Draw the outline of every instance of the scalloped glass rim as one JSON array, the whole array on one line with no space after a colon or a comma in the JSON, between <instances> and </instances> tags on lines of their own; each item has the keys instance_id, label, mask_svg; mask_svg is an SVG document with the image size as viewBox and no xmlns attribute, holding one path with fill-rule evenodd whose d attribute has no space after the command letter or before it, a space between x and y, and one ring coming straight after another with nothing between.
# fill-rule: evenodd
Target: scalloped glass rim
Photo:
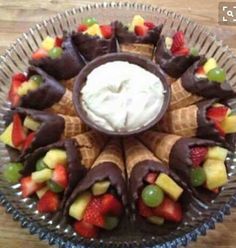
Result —
<instances>
[{"instance_id":1,"label":"scalloped glass rim","mask_svg":"<svg viewBox=\"0 0 236 248\"><path fill-rule=\"evenodd\" d=\"M104 22L108 20L114 20L117 16L122 20L128 20L134 13L138 12L156 22L162 22L164 25L163 33L167 34L174 30L180 29L185 31L188 41L191 45L195 45L200 51L208 56L214 56L218 62L227 72L227 77L230 81L233 87L236 87L236 58L231 51L206 28L199 25L183 16L170 11L149 5L134 3L98 3L68 10L38 24L27 32L17 39L0 59L0 133L3 129L4 124L3 117L4 113L9 110L9 102L6 101L6 94L9 87L10 77L14 71L24 71L27 66L27 62L30 55L39 45L44 36L51 35L61 34L63 29L72 31L83 16L90 15L99 15ZM191 204L191 211L189 211L183 224L174 234L167 235L163 238L146 235L145 238L136 240L132 239L127 239L111 241L113 239L94 240L96 239L86 240L76 237L68 226L63 221L58 221L58 216L40 215L35 209L35 203L33 199L20 199L19 184L11 186L5 182L0 177L0 203L5 207L7 212L12 214L13 218L21 223L22 227L29 228L31 234L38 234L40 239L48 240L50 245L56 244L60 247L84 247L88 246L99 247L164 247L175 247L188 244L192 240L196 240L199 235L204 235L208 229L213 229L216 222L222 221L225 214L230 214L230 208L236 204L236 153L234 152L228 157L229 167L229 184L224 187L219 197L210 204L203 204L194 198ZM0 173L5 164L9 161L9 156L3 144L0 144ZM104 9L110 10L104 13Z\"/></svg>"}]
</instances>

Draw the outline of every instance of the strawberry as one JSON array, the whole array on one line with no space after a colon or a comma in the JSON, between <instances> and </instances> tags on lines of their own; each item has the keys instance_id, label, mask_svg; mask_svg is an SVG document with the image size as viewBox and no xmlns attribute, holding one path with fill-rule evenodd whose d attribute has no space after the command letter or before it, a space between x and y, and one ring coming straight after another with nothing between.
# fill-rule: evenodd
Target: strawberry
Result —
<instances>
[{"instance_id":1,"label":"strawberry","mask_svg":"<svg viewBox=\"0 0 236 248\"><path fill-rule=\"evenodd\" d=\"M216 189L212 189L211 191L216 194L218 194L220 190L218 189L220 188L214 188Z\"/></svg>"},{"instance_id":2,"label":"strawberry","mask_svg":"<svg viewBox=\"0 0 236 248\"><path fill-rule=\"evenodd\" d=\"M13 115L13 124L12 137L12 141L15 147L17 147L21 145L25 141L26 137L22 123L22 122L19 115L17 113Z\"/></svg>"},{"instance_id":3,"label":"strawberry","mask_svg":"<svg viewBox=\"0 0 236 248\"><path fill-rule=\"evenodd\" d=\"M22 83L26 81L27 79L27 77L22 73L17 73L12 76L12 81L18 81Z\"/></svg>"},{"instance_id":4,"label":"strawberry","mask_svg":"<svg viewBox=\"0 0 236 248\"><path fill-rule=\"evenodd\" d=\"M148 27L149 30L153 29L154 27L155 29L155 24L154 23L149 21L145 21L144 24L147 28Z\"/></svg>"},{"instance_id":5,"label":"strawberry","mask_svg":"<svg viewBox=\"0 0 236 248\"><path fill-rule=\"evenodd\" d=\"M108 39L111 38L112 34L112 27L109 25L100 25L101 32L104 38Z\"/></svg>"},{"instance_id":6,"label":"strawberry","mask_svg":"<svg viewBox=\"0 0 236 248\"><path fill-rule=\"evenodd\" d=\"M148 173L144 179L144 181L150 184L154 184L157 178L157 173Z\"/></svg>"},{"instance_id":7,"label":"strawberry","mask_svg":"<svg viewBox=\"0 0 236 248\"><path fill-rule=\"evenodd\" d=\"M77 233L81 236L87 238L95 238L97 236L98 228L84 221L76 221L74 225L74 228L76 232Z\"/></svg>"},{"instance_id":8,"label":"strawberry","mask_svg":"<svg viewBox=\"0 0 236 248\"><path fill-rule=\"evenodd\" d=\"M190 155L193 165L198 166L202 165L201 164L204 160L208 152L208 148L206 147L192 147L190 151Z\"/></svg>"},{"instance_id":9,"label":"strawberry","mask_svg":"<svg viewBox=\"0 0 236 248\"><path fill-rule=\"evenodd\" d=\"M35 59L36 60L44 58L48 56L48 52L42 48L39 48L39 49L35 51L32 55L32 59Z\"/></svg>"},{"instance_id":10,"label":"strawberry","mask_svg":"<svg viewBox=\"0 0 236 248\"><path fill-rule=\"evenodd\" d=\"M204 67L202 66L201 66L197 68L195 72L196 74L201 75L205 75Z\"/></svg>"},{"instance_id":11,"label":"strawberry","mask_svg":"<svg viewBox=\"0 0 236 248\"><path fill-rule=\"evenodd\" d=\"M109 214L117 216L121 215L123 211L123 205L119 202L121 201L117 200L115 196L111 194L104 194L102 198L102 213L106 215L107 214Z\"/></svg>"},{"instance_id":12,"label":"strawberry","mask_svg":"<svg viewBox=\"0 0 236 248\"><path fill-rule=\"evenodd\" d=\"M52 175L52 181L53 181L58 184L64 188L66 188L68 184L68 174L67 169L64 165L58 164L55 168Z\"/></svg>"},{"instance_id":13,"label":"strawberry","mask_svg":"<svg viewBox=\"0 0 236 248\"><path fill-rule=\"evenodd\" d=\"M31 176L27 176L29 177L23 177L20 181L21 185L21 189L23 196L23 197L27 197L33 194L37 191L43 187L43 184L36 183L32 180Z\"/></svg>"},{"instance_id":14,"label":"strawberry","mask_svg":"<svg viewBox=\"0 0 236 248\"><path fill-rule=\"evenodd\" d=\"M180 49L173 52L172 51L173 55L178 56L187 56L189 53L189 48L185 47L184 47L180 48Z\"/></svg>"},{"instance_id":15,"label":"strawberry","mask_svg":"<svg viewBox=\"0 0 236 248\"><path fill-rule=\"evenodd\" d=\"M221 136L224 137L225 136L225 132L221 126L219 122L215 121L214 123L215 127L218 131Z\"/></svg>"},{"instance_id":16,"label":"strawberry","mask_svg":"<svg viewBox=\"0 0 236 248\"><path fill-rule=\"evenodd\" d=\"M42 196L37 204L37 208L40 213L52 213L57 211L59 207L59 202L60 204L59 198L57 194L51 191L48 191Z\"/></svg>"},{"instance_id":17,"label":"strawberry","mask_svg":"<svg viewBox=\"0 0 236 248\"><path fill-rule=\"evenodd\" d=\"M184 33L181 31L179 31L175 33L172 38L173 38L173 42L171 48L171 52L173 53L180 50L183 46L184 48L185 42Z\"/></svg>"},{"instance_id":18,"label":"strawberry","mask_svg":"<svg viewBox=\"0 0 236 248\"><path fill-rule=\"evenodd\" d=\"M57 37L55 38L55 42L54 46L57 47L61 47L62 43L63 43L63 39L59 37Z\"/></svg>"},{"instance_id":19,"label":"strawberry","mask_svg":"<svg viewBox=\"0 0 236 248\"><path fill-rule=\"evenodd\" d=\"M222 122L226 117L229 109L225 106L220 106L218 107L212 107L207 110L207 117L215 122Z\"/></svg>"},{"instance_id":20,"label":"strawberry","mask_svg":"<svg viewBox=\"0 0 236 248\"><path fill-rule=\"evenodd\" d=\"M153 216L152 208L146 206L143 202L141 198L138 200L138 210L140 215L144 217L148 217Z\"/></svg>"},{"instance_id":21,"label":"strawberry","mask_svg":"<svg viewBox=\"0 0 236 248\"><path fill-rule=\"evenodd\" d=\"M102 204L101 197L94 197L89 203L85 211L84 215L83 220L88 223L94 225L98 227L104 227L105 225L105 220L101 212Z\"/></svg>"},{"instance_id":22,"label":"strawberry","mask_svg":"<svg viewBox=\"0 0 236 248\"><path fill-rule=\"evenodd\" d=\"M77 29L77 32L83 32L87 30L88 29L87 25L83 24L80 24Z\"/></svg>"},{"instance_id":23,"label":"strawberry","mask_svg":"<svg viewBox=\"0 0 236 248\"><path fill-rule=\"evenodd\" d=\"M164 219L175 222L179 222L181 221L183 216L182 214L182 210L181 205L177 202L174 201L167 197L165 197L162 203L158 207L154 208L153 209L153 213L157 216L163 217Z\"/></svg>"},{"instance_id":24,"label":"strawberry","mask_svg":"<svg viewBox=\"0 0 236 248\"><path fill-rule=\"evenodd\" d=\"M147 33L149 29L147 26L141 25L136 25L134 29L136 35L139 36L145 36Z\"/></svg>"},{"instance_id":25,"label":"strawberry","mask_svg":"<svg viewBox=\"0 0 236 248\"><path fill-rule=\"evenodd\" d=\"M31 132L26 138L26 140L24 142L23 146L23 150L25 150L29 148L32 142L35 137L35 132Z\"/></svg>"}]
</instances>

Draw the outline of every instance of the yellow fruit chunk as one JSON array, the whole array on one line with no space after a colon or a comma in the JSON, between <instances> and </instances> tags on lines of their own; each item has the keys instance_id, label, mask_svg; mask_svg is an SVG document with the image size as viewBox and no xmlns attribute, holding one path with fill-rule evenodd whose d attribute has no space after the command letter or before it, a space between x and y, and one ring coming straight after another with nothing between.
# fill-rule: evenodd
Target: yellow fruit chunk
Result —
<instances>
[{"instance_id":1,"label":"yellow fruit chunk","mask_svg":"<svg viewBox=\"0 0 236 248\"><path fill-rule=\"evenodd\" d=\"M48 151L43 159L43 161L49 168L53 169L59 164L66 165L67 163L67 155L65 151L64 150L56 149L52 149Z\"/></svg>"},{"instance_id":2,"label":"yellow fruit chunk","mask_svg":"<svg viewBox=\"0 0 236 248\"><path fill-rule=\"evenodd\" d=\"M13 123L11 123L4 131L0 136L0 141L1 141L5 144L10 146L14 148L14 146L12 142L12 137Z\"/></svg>"},{"instance_id":3,"label":"yellow fruit chunk","mask_svg":"<svg viewBox=\"0 0 236 248\"><path fill-rule=\"evenodd\" d=\"M173 42L173 39L170 37L166 37L165 40L165 44L167 49L170 50L172 46Z\"/></svg>"},{"instance_id":4,"label":"yellow fruit chunk","mask_svg":"<svg viewBox=\"0 0 236 248\"><path fill-rule=\"evenodd\" d=\"M45 169L38 171L32 173L32 181L34 181L36 183L42 183L48 181L50 179L51 179L53 171L52 173L52 170L45 168L47 169Z\"/></svg>"},{"instance_id":5,"label":"yellow fruit chunk","mask_svg":"<svg viewBox=\"0 0 236 248\"><path fill-rule=\"evenodd\" d=\"M107 192L108 189L110 185L110 181L103 181L99 182L96 182L92 187L92 194L96 196L101 195Z\"/></svg>"},{"instance_id":6,"label":"yellow fruit chunk","mask_svg":"<svg viewBox=\"0 0 236 248\"><path fill-rule=\"evenodd\" d=\"M232 115L227 117L226 117L222 123L221 121L221 126L225 133L227 134L231 133L235 133L236 131L236 115Z\"/></svg>"},{"instance_id":7,"label":"yellow fruit chunk","mask_svg":"<svg viewBox=\"0 0 236 248\"><path fill-rule=\"evenodd\" d=\"M84 33L88 34L89 35L94 36L96 35L100 37L103 37L101 31L100 26L98 24L94 24L88 28Z\"/></svg>"},{"instance_id":8,"label":"yellow fruit chunk","mask_svg":"<svg viewBox=\"0 0 236 248\"><path fill-rule=\"evenodd\" d=\"M40 123L36 121L29 116L26 116L26 118L24 120L23 126L33 131L36 131L40 125Z\"/></svg>"},{"instance_id":9,"label":"yellow fruit chunk","mask_svg":"<svg viewBox=\"0 0 236 248\"><path fill-rule=\"evenodd\" d=\"M163 173L160 173L160 174L156 180L155 183L157 185L168 195L174 200L177 201L181 194L182 194L183 190L174 180L167 175Z\"/></svg>"},{"instance_id":10,"label":"yellow fruit chunk","mask_svg":"<svg viewBox=\"0 0 236 248\"><path fill-rule=\"evenodd\" d=\"M39 87L38 83L37 83L34 81L27 81L23 83L22 83L19 88L18 87L17 93L19 96L23 96L28 94L28 92L35 90Z\"/></svg>"},{"instance_id":11,"label":"yellow fruit chunk","mask_svg":"<svg viewBox=\"0 0 236 248\"><path fill-rule=\"evenodd\" d=\"M90 201L92 196L90 192L84 192L84 193L77 197L76 199L70 207L69 211L69 215L77 220L81 220L82 219L87 206Z\"/></svg>"},{"instance_id":12,"label":"yellow fruit chunk","mask_svg":"<svg viewBox=\"0 0 236 248\"><path fill-rule=\"evenodd\" d=\"M129 26L129 31L132 32L133 32L136 25L144 26L142 25L144 25L144 20L145 22L144 18L143 18L139 15L135 15L132 20L131 24Z\"/></svg>"},{"instance_id":13,"label":"yellow fruit chunk","mask_svg":"<svg viewBox=\"0 0 236 248\"><path fill-rule=\"evenodd\" d=\"M41 48L45 49L47 51L51 50L54 46L55 44L55 39L49 36L47 36L43 41L41 44Z\"/></svg>"},{"instance_id":14,"label":"yellow fruit chunk","mask_svg":"<svg viewBox=\"0 0 236 248\"><path fill-rule=\"evenodd\" d=\"M41 189L37 191L36 192L37 195L39 199L43 197L42 196L50 189L46 186Z\"/></svg>"},{"instance_id":15,"label":"yellow fruit chunk","mask_svg":"<svg viewBox=\"0 0 236 248\"><path fill-rule=\"evenodd\" d=\"M228 152L228 150L224 148L217 146L213 147L210 147L208 150L208 152L206 158L208 159L212 159L219 160L224 162L227 156Z\"/></svg>"},{"instance_id":16,"label":"yellow fruit chunk","mask_svg":"<svg viewBox=\"0 0 236 248\"><path fill-rule=\"evenodd\" d=\"M212 159L208 159L204 162L203 166L206 176L206 187L210 190L220 187L226 184L228 180L227 175L226 167L224 163L224 162L217 160Z\"/></svg>"},{"instance_id":17,"label":"yellow fruit chunk","mask_svg":"<svg viewBox=\"0 0 236 248\"><path fill-rule=\"evenodd\" d=\"M203 67L204 69L204 71L206 74L211 70L217 67L217 63L215 59L213 58L209 58L211 59L208 59L206 63L205 63Z\"/></svg>"}]
</instances>

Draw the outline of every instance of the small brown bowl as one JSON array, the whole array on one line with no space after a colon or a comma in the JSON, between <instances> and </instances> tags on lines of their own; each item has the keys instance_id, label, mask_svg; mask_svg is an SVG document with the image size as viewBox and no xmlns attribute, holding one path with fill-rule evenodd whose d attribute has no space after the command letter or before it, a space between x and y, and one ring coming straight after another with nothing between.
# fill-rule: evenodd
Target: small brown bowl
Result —
<instances>
[{"instance_id":1,"label":"small brown bowl","mask_svg":"<svg viewBox=\"0 0 236 248\"><path fill-rule=\"evenodd\" d=\"M164 115L169 105L171 92L167 82L167 79L161 71L158 65L157 65L150 60L137 55L134 55L130 53L113 53L101 56L95 59L86 65L80 72L76 79L73 90L73 101L76 111L79 116L86 124L92 128L109 135L124 136L135 134L139 133L148 129L155 125ZM101 65L108 62L112 62L115 61L126 61L138 65L143 68L159 77L163 85L165 93L164 102L162 107L159 113L154 120L153 119L150 123L135 130L129 131L120 131L122 132L108 130L96 124L88 118L87 114L83 107L81 103L81 90L84 86L87 80L87 76L92 70Z\"/></svg>"}]
</instances>

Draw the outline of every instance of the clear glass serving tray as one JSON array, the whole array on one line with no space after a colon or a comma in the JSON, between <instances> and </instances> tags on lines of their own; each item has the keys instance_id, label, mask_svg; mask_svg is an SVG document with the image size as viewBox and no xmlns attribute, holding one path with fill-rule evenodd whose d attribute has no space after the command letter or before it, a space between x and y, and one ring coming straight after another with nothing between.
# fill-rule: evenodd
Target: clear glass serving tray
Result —
<instances>
[{"instance_id":1,"label":"clear glass serving tray","mask_svg":"<svg viewBox=\"0 0 236 248\"><path fill-rule=\"evenodd\" d=\"M0 202L13 217L15 220L19 221L24 228L29 228L31 234L37 234L40 239L48 240L49 244L65 248L80 247L171 247L175 247L183 245L187 245L189 241L196 240L198 235L204 235L208 229L213 229L216 222L223 220L224 215L230 213L230 209L236 202L236 153L230 154L228 158L229 168L229 183L222 190L220 194L217 198L207 205L193 198L190 208L183 222L176 231L170 233L164 236L159 236L151 234L141 233L132 221L132 217L127 212L127 216L119 229L99 239L86 240L77 236L61 216L43 215L38 213L36 209L36 205L33 199L22 199L19 189L19 184L14 185L10 185L2 179L1 174L3 167L9 160L8 152L3 144L0 144ZM61 35L63 30L73 31L77 25L84 17L91 16L96 18L102 23L106 23L117 19L125 22L129 22L133 15L138 14L151 21L164 24L163 33L167 34L177 30L182 30L186 33L186 37L190 44L199 48L200 53L210 57L215 57L220 66L224 68L233 87L236 87L236 58L228 48L204 27L182 16L170 11L156 7L148 6L141 4L115 3L103 3L77 8L69 10L43 22L30 29L27 33L22 34L0 59L0 133L4 127L3 115L9 110L10 104L6 100L6 96L9 88L11 75L15 72L27 70L28 60L33 52L39 45L46 35Z\"/></svg>"}]
</instances>

